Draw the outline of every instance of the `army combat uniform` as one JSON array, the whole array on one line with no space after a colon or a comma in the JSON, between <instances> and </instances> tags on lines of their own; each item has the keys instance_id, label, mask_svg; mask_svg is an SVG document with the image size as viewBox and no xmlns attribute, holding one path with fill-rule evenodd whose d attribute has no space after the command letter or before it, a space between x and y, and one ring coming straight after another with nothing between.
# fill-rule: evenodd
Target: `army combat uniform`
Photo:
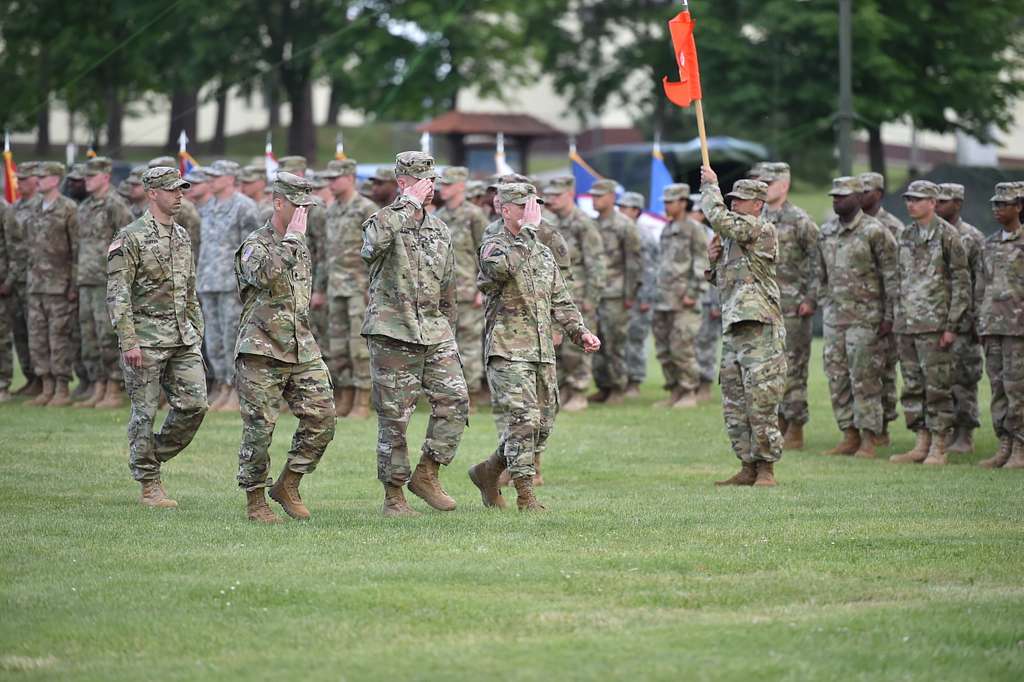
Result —
<instances>
[{"instance_id":1,"label":"army combat uniform","mask_svg":"<svg viewBox=\"0 0 1024 682\"><path fill-rule=\"evenodd\" d=\"M638 224L638 231L641 241L641 250L643 262L640 286L637 297L637 302L631 310L627 335L626 361L630 390L634 389L645 381L647 372L647 338L651 331L653 316L653 307L657 300L657 291L656 284L658 263L660 257L658 236L650 229ZM644 209L643 196L635 193L625 193L618 205Z\"/></svg>"},{"instance_id":2,"label":"army combat uniform","mask_svg":"<svg viewBox=\"0 0 1024 682\"><path fill-rule=\"evenodd\" d=\"M142 367L136 368L122 364L131 410L128 426L129 468L133 478L142 484L142 502L150 506L175 507L177 503L166 497L160 478L161 466L188 446L207 412L206 382L200 348L204 331L204 324L196 291L196 273L187 232L179 224L161 225L148 210L143 216L122 229L107 248L107 310L122 353L137 348L142 351ZM159 167L144 172L143 180L147 189L173 190L187 186L175 168ZM170 409L158 434L152 431L162 389L166 394Z\"/></svg>"},{"instance_id":3,"label":"army combat uniform","mask_svg":"<svg viewBox=\"0 0 1024 682\"><path fill-rule=\"evenodd\" d=\"M16 289L20 274L24 267L24 255L22 249L22 234L13 208L4 200L0 198L0 402L9 399L9 391L13 374L13 330L16 317L17 296Z\"/></svg>"},{"instance_id":4,"label":"army combat uniform","mask_svg":"<svg viewBox=\"0 0 1024 682\"><path fill-rule=\"evenodd\" d=\"M19 262L20 266L15 273L14 288L12 296L12 327L15 348L22 372L27 381L25 389L39 390L39 379L32 365L28 331L27 254L28 237L24 231L41 197L37 194L30 198L21 197L12 205L16 228L12 233L16 238L16 253L20 253ZM36 165L34 161L19 165L18 174L20 179L23 173L34 172Z\"/></svg>"}]
</instances>

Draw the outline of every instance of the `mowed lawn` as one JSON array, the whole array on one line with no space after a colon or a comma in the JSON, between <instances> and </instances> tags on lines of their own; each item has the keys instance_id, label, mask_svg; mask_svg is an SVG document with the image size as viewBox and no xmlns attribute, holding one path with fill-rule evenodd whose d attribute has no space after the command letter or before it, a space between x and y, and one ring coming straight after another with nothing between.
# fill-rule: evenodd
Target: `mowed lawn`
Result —
<instances>
[{"instance_id":1,"label":"mowed lawn","mask_svg":"<svg viewBox=\"0 0 1024 682\"><path fill-rule=\"evenodd\" d=\"M292 679L363 680L757 679L762 680L1019 680L1024 678L1024 471L985 471L972 465L995 447L985 407L978 453L939 469L821 456L837 439L816 343L812 366L812 419L805 453L788 453L777 469L778 489L716 489L711 482L735 471L717 403L674 413L651 407L661 394L655 368L639 401L560 416L550 445L541 497L551 511L533 516L485 510L464 471L494 448L495 429L488 413L473 415L456 462L442 478L460 505L454 513L435 513L414 497L418 520L384 520L379 513L381 490L375 479L375 424L342 422L320 470L302 484L314 520L262 528L244 520L244 497L234 483L240 427L238 415L210 414L192 446L164 469L166 487L182 506L172 513L141 508L126 466L125 412L0 406L0 678L100 680ZM275 476L296 420L285 416L273 447ZM411 430L417 445L425 427L422 405ZM912 438L900 424L894 446L908 448Z\"/></svg>"}]
</instances>

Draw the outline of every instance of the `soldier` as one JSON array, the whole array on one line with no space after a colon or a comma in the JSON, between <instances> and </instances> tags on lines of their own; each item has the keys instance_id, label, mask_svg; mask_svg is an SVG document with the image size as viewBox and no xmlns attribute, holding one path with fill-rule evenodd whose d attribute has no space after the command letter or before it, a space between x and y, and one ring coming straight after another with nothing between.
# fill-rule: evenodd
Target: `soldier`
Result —
<instances>
[{"instance_id":1,"label":"soldier","mask_svg":"<svg viewBox=\"0 0 1024 682\"><path fill-rule=\"evenodd\" d=\"M486 185L481 181L475 180L471 180L466 183L465 198L486 213L491 209L483 204L486 200Z\"/></svg>"},{"instance_id":2,"label":"soldier","mask_svg":"<svg viewBox=\"0 0 1024 682\"><path fill-rule=\"evenodd\" d=\"M721 345L722 328L720 299L717 287L709 285L701 298L701 323L695 341L696 358L700 372L700 382L695 396L698 403L711 400L711 385L717 381L717 370L719 365L718 352ZM689 218L694 222L704 227L705 235L709 241L716 236L708 225L700 204L701 198L698 193L690 197L691 207Z\"/></svg>"},{"instance_id":3,"label":"soldier","mask_svg":"<svg viewBox=\"0 0 1024 682\"><path fill-rule=\"evenodd\" d=\"M128 207L118 195L110 190L111 159L98 156L87 160L85 171L85 186L89 197L78 207L77 220L79 244L77 270L78 300L78 320L81 332L81 353L92 388L91 393L74 406L86 408L119 408L123 406L122 377L117 339L106 309L107 269L107 250L117 233L133 221Z\"/></svg>"},{"instance_id":4,"label":"soldier","mask_svg":"<svg viewBox=\"0 0 1024 682\"><path fill-rule=\"evenodd\" d=\"M836 216L823 225L818 246L818 285L816 297L824 306L824 361L835 419L844 435L842 442L826 454L875 458L875 447L883 430L882 379L885 357L882 346L893 329L894 294L897 290L896 241L890 232L877 220L863 213L861 206L862 182L856 177L841 177L834 180L831 195Z\"/></svg>"},{"instance_id":5,"label":"soldier","mask_svg":"<svg viewBox=\"0 0 1024 682\"><path fill-rule=\"evenodd\" d=\"M68 389L74 356L73 329L77 321L77 273L78 251L77 206L74 201L60 194L59 189L65 170L64 165L56 162L41 162L36 168L41 196L24 227L27 260L28 324L32 365L42 380L42 392L29 404L56 407L70 404Z\"/></svg>"},{"instance_id":6,"label":"soldier","mask_svg":"<svg viewBox=\"0 0 1024 682\"><path fill-rule=\"evenodd\" d=\"M983 352L977 330L976 312L974 308L974 290L983 274L982 253L984 249L985 237L976 227L962 220L961 214L965 193L963 185L952 183L939 184L940 191L935 212L943 219L955 227L960 236L968 263L971 287L969 291L968 309L951 350L954 362L952 392L954 404L954 425L946 446L947 453L968 454L974 451L973 430L980 426L978 410L978 385L983 373Z\"/></svg>"},{"instance_id":7,"label":"soldier","mask_svg":"<svg viewBox=\"0 0 1024 682\"><path fill-rule=\"evenodd\" d=\"M174 220L182 201L182 190L189 186L172 166L147 169L141 176L150 208L141 217L119 231L107 249L106 307L118 341L131 410L128 427L129 467L133 478L141 483L141 504L154 508L177 508L177 502L168 497L161 481L161 466L189 445L207 412L206 382L200 348L205 327L196 290L196 272L187 231ZM158 434L152 433L162 390L167 395L170 410Z\"/></svg>"},{"instance_id":8,"label":"soldier","mask_svg":"<svg viewBox=\"0 0 1024 682\"><path fill-rule=\"evenodd\" d=\"M327 212L327 261L321 275L326 281L317 284L317 288L326 291L328 300L330 359L335 388L336 416L357 419L369 418L370 391L372 386L368 347L361 334L366 308L368 281L367 268L361 257L362 243L362 224L378 209L374 203L356 192L356 161L352 159L330 161L324 174L335 197L335 201Z\"/></svg>"},{"instance_id":9,"label":"soldier","mask_svg":"<svg viewBox=\"0 0 1024 682\"><path fill-rule=\"evenodd\" d=\"M985 239L983 250L983 272L974 289L977 330L984 343L987 370L991 387L991 412L994 429L999 440L999 449L994 456L979 462L982 468L1024 468L1024 363L1020 362L1024 355L1024 241L1021 237L1021 214L1024 209L1024 200L1012 183L999 183L991 199L993 214L1002 229Z\"/></svg>"},{"instance_id":10,"label":"soldier","mask_svg":"<svg viewBox=\"0 0 1024 682\"><path fill-rule=\"evenodd\" d=\"M778 428L777 412L782 398L786 374L785 336L786 330L781 307L781 294L776 280L775 263L779 248L773 223L761 217L769 190L762 181L738 180L728 196L733 200L731 210L726 209L717 181L717 175L707 166L702 171L702 206L712 228L718 237L708 250L712 268L707 273L710 282L720 288L723 316L723 346L720 375L724 421L735 454L742 462L741 471L716 485L775 486L774 465L782 456L782 436Z\"/></svg>"},{"instance_id":11,"label":"soldier","mask_svg":"<svg viewBox=\"0 0 1024 682\"><path fill-rule=\"evenodd\" d=\"M441 178L439 194L445 206L436 212L436 217L446 224L450 230L455 254L458 306L458 325L455 331L466 382L471 394L471 404L485 402L488 398L481 391L484 368L482 353L482 335L484 323L483 294L477 289L478 256L487 222L485 215L479 208L466 200L465 188L469 173L465 167L453 166L446 168Z\"/></svg>"},{"instance_id":12,"label":"soldier","mask_svg":"<svg viewBox=\"0 0 1024 682\"><path fill-rule=\"evenodd\" d=\"M385 207L391 205L397 198L399 192L394 169L389 166L378 167L374 175L370 179L372 186L372 195L370 198L379 206Z\"/></svg>"},{"instance_id":13,"label":"soldier","mask_svg":"<svg viewBox=\"0 0 1024 682\"><path fill-rule=\"evenodd\" d=\"M197 263L201 245L201 217L196 203L186 196L183 200L179 211L175 219L188 233L191 241L193 257ZM148 168L163 167L177 167L178 165L172 157L163 156L152 159L148 162ZM202 173L201 169L195 169L187 175L194 178L194 173ZM212 194L212 188L206 190ZM186 177L186 182L193 182Z\"/></svg>"},{"instance_id":14,"label":"soldier","mask_svg":"<svg viewBox=\"0 0 1024 682\"><path fill-rule=\"evenodd\" d=\"M22 238L13 207L0 197L0 403L11 400L10 387L13 376L13 340L12 329L15 316L15 289L20 270L24 267L24 256L22 250Z\"/></svg>"},{"instance_id":15,"label":"soldier","mask_svg":"<svg viewBox=\"0 0 1024 682\"><path fill-rule=\"evenodd\" d=\"M708 286L703 274L708 267L706 234L704 228L688 218L689 185L681 183L667 185L662 192L666 215L671 221L663 230L660 237L657 282L658 300L654 307L653 330L657 355L665 380L665 389L671 393L661 405L673 408L688 408L697 406L696 394L700 381L700 371L695 352L695 341L700 325L699 303Z\"/></svg>"},{"instance_id":16,"label":"soldier","mask_svg":"<svg viewBox=\"0 0 1024 682\"><path fill-rule=\"evenodd\" d=\"M969 307L970 279L966 256L958 230L934 213L939 187L930 181L914 181L903 194L912 222L903 229L898 243L899 291L896 304L895 331L899 335L900 363L903 376L902 404L908 428L917 434L915 446L908 452L890 457L890 462L941 465L946 464L945 441L953 425L954 411L952 394L953 346Z\"/></svg>"},{"instance_id":17,"label":"soldier","mask_svg":"<svg viewBox=\"0 0 1024 682\"><path fill-rule=\"evenodd\" d=\"M646 205L644 195L633 192L626 192L619 199L617 203L620 213L637 225L637 231L640 238L642 266L638 291L635 304L630 310L626 342L626 356L627 386L624 397L636 397L640 395L639 388L646 378L646 340L651 329L653 314L653 306L656 300L656 279L659 254L658 238L649 228L639 225L638 220Z\"/></svg>"},{"instance_id":18,"label":"soldier","mask_svg":"<svg viewBox=\"0 0 1024 682\"><path fill-rule=\"evenodd\" d=\"M200 215L202 221L204 218L213 197L210 181L211 179L202 169L194 169L185 176L187 182L191 183L190 187L186 192L186 198L193 203Z\"/></svg>"},{"instance_id":19,"label":"soldier","mask_svg":"<svg viewBox=\"0 0 1024 682\"><path fill-rule=\"evenodd\" d=\"M370 179L366 179L359 184L358 193L362 196L368 199L373 200L373 181Z\"/></svg>"},{"instance_id":20,"label":"soldier","mask_svg":"<svg viewBox=\"0 0 1024 682\"><path fill-rule=\"evenodd\" d=\"M777 281L782 296L781 303L786 326L786 347L788 374L779 416L780 427L784 435L784 449L803 449L803 427L808 422L807 385L814 307L809 295L815 287L816 275L818 227L805 211L788 201L791 177L788 163L764 163L760 170L760 180L768 184L768 201L764 217L775 225L780 255L777 262Z\"/></svg>"},{"instance_id":21,"label":"soldier","mask_svg":"<svg viewBox=\"0 0 1024 682\"><path fill-rule=\"evenodd\" d=\"M145 189L142 182L142 175L148 166L138 166L133 168L130 174L122 183L125 187L127 192L126 201L133 220L137 219L143 215L148 208L148 202Z\"/></svg>"},{"instance_id":22,"label":"soldier","mask_svg":"<svg viewBox=\"0 0 1024 682\"><path fill-rule=\"evenodd\" d=\"M571 287L574 301L580 309L588 328L596 328L596 310L605 286L606 274L602 238L596 223L575 205L575 182L572 176L560 176L551 180L545 190L545 201L557 219L556 228L568 245L571 271ZM574 346L559 344L557 348L560 391L566 396L561 408L570 412L581 411L587 408L586 395L592 379L591 357Z\"/></svg>"},{"instance_id":23,"label":"soldier","mask_svg":"<svg viewBox=\"0 0 1024 682\"><path fill-rule=\"evenodd\" d=\"M468 470L470 478L479 489L485 506L505 507L499 485L500 473L509 470L517 492L517 506L520 511L536 511L545 509L534 497L535 460L543 451L554 424L558 401L552 323L557 322L573 341L589 353L600 349L600 342L585 326L551 251L535 237L541 219L540 200L533 185L522 183L502 184L498 191L504 230L486 240L480 251L480 288L487 297L486 320L486 345L487 369L499 439L497 450L489 458Z\"/></svg>"},{"instance_id":24,"label":"soldier","mask_svg":"<svg viewBox=\"0 0 1024 682\"><path fill-rule=\"evenodd\" d=\"M593 373L599 390L588 399L592 403L621 404L628 384L628 374L626 364L626 347L630 313L635 304L641 280L642 258L639 233L634 222L616 210L616 184L614 180L601 179L593 185L590 192L593 197L594 207L598 212L598 226L602 239L606 269L606 283L600 299L597 317L602 346L593 359Z\"/></svg>"},{"instance_id":25,"label":"soldier","mask_svg":"<svg viewBox=\"0 0 1024 682\"><path fill-rule=\"evenodd\" d=\"M261 213L268 208L268 203L266 199L265 192L267 185L267 178L265 165L261 164L252 164L243 167L239 175L240 190L246 196L253 200L259 208Z\"/></svg>"},{"instance_id":26,"label":"soldier","mask_svg":"<svg viewBox=\"0 0 1024 682\"><path fill-rule=\"evenodd\" d=\"M15 225L14 232L18 246L19 263L20 267L16 270L10 304L13 317L11 322L15 348L21 369L27 382L12 394L16 397L35 398L42 390L41 378L35 373L32 363L27 322L28 317L27 272L27 241L28 237L25 233L27 222L39 200L39 196L37 192L38 178L35 174L38 162L29 161L19 165L17 171L18 186L20 197L13 205Z\"/></svg>"},{"instance_id":27,"label":"soldier","mask_svg":"<svg viewBox=\"0 0 1024 682\"><path fill-rule=\"evenodd\" d=\"M373 382L373 404L378 415L377 474L385 489L384 516L417 516L405 499L402 488L407 482L410 490L437 510L451 511L456 503L442 488L437 477L440 464L449 464L454 458L468 417L469 401L454 334L457 324L455 257L450 231L441 221L423 210L431 200L436 173L433 157L421 152L409 151L398 154L394 173L402 193L392 204L379 210L364 224L362 256L370 273L369 299L362 331L369 344ZM426 394L432 408L421 458L411 474L406 436L408 421L420 396Z\"/></svg>"},{"instance_id":28,"label":"soldier","mask_svg":"<svg viewBox=\"0 0 1024 682\"><path fill-rule=\"evenodd\" d=\"M246 491L248 519L264 523L281 522L268 506L263 490L271 486L269 449L283 399L299 421L283 471L270 490L270 495L293 519L304 520L311 516L299 493L301 478L315 470L335 432L335 410L330 375L310 327L309 304L312 292L312 260L305 243L307 209L315 204L309 181L286 171L279 171L272 186L274 212L271 221L247 237L235 255L234 267L243 306L235 354L237 383L241 401L243 432L239 455L238 485Z\"/></svg>"},{"instance_id":29,"label":"soldier","mask_svg":"<svg viewBox=\"0 0 1024 682\"><path fill-rule=\"evenodd\" d=\"M327 178L323 176L322 172L313 172L308 174L308 179L313 190L313 194L323 205L326 211L334 202L334 196L329 187L329 182Z\"/></svg>"},{"instance_id":30,"label":"soldier","mask_svg":"<svg viewBox=\"0 0 1024 682\"><path fill-rule=\"evenodd\" d=\"M209 185L214 196L204 207L200 253L198 264L198 289L207 331L205 338L207 355L214 379L214 385L210 393L211 411L238 411L239 403L237 389L233 387L234 371L233 353L241 311L239 296L232 266L232 255L250 233L256 229L257 208L254 202L237 191L235 182L240 169L236 162L219 160L204 168L204 174L211 178Z\"/></svg>"}]
</instances>

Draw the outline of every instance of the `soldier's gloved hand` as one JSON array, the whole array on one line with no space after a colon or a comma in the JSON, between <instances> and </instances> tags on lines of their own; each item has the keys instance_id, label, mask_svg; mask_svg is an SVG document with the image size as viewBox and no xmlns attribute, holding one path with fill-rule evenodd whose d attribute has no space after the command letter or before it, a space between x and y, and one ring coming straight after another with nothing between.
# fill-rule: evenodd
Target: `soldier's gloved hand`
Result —
<instances>
[{"instance_id":1,"label":"soldier's gloved hand","mask_svg":"<svg viewBox=\"0 0 1024 682\"><path fill-rule=\"evenodd\" d=\"M125 365L134 369L138 369L142 367L143 363L143 359L142 352L140 347L136 347L122 352L122 358Z\"/></svg>"},{"instance_id":2,"label":"soldier's gloved hand","mask_svg":"<svg viewBox=\"0 0 1024 682\"><path fill-rule=\"evenodd\" d=\"M287 228L287 233L306 234L308 210L306 207L297 207L291 219Z\"/></svg>"},{"instance_id":3,"label":"soldier's gloved hand","mask_svg":"<svg viewBox=\"0 0 1024 682\"><path fill-rule=\"evenodd\" d=\"M601 343L599 338L595 334L587 333L582 336L583 347L584 353L594 353L601 349Z\"/></svg>"},{"instance_id":4,"label":"soldier's gloved hand","mask_svg":"<svg viewBox=\"0 0 1024 682\"><path fill-rule=\"evenodd\" d=\"M957 338L957 334L953 332L949 331L945 331L941 336L938 345L940 350L945 350L951 347Z\"/></svg>"}]
</instances>

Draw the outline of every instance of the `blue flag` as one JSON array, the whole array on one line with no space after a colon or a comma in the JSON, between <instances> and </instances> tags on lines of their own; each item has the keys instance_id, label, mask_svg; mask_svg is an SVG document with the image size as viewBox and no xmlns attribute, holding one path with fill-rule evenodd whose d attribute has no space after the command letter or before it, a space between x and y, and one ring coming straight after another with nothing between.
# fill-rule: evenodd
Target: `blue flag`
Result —
<instances>
[{"instance_id":1,"label":"blue flag","mask_svg":"<svg viewBox=\"0 0 1024 682\"><path fill-rule=\"evenodd\" d=\"M603 178L594 169L590 167L576 151L574 144L570 149L569 157L571 162L572 173L574 177L576 186L575 190L577 196L588 193L595 182Z\"/></svg>"},{"instance_id":2,"label":"blue flag","mask_svg":"<svg viewBox=\"0 0 1024 682\"><path fill-rule=\"evenodd\" d=\"M673 178L666 165L659 145L656 143L652 148L651 173L649 203L649 211L660 216L664 216L664 204L662 197L664 188L673 182Z\"/></svg>"}]
</instances>

